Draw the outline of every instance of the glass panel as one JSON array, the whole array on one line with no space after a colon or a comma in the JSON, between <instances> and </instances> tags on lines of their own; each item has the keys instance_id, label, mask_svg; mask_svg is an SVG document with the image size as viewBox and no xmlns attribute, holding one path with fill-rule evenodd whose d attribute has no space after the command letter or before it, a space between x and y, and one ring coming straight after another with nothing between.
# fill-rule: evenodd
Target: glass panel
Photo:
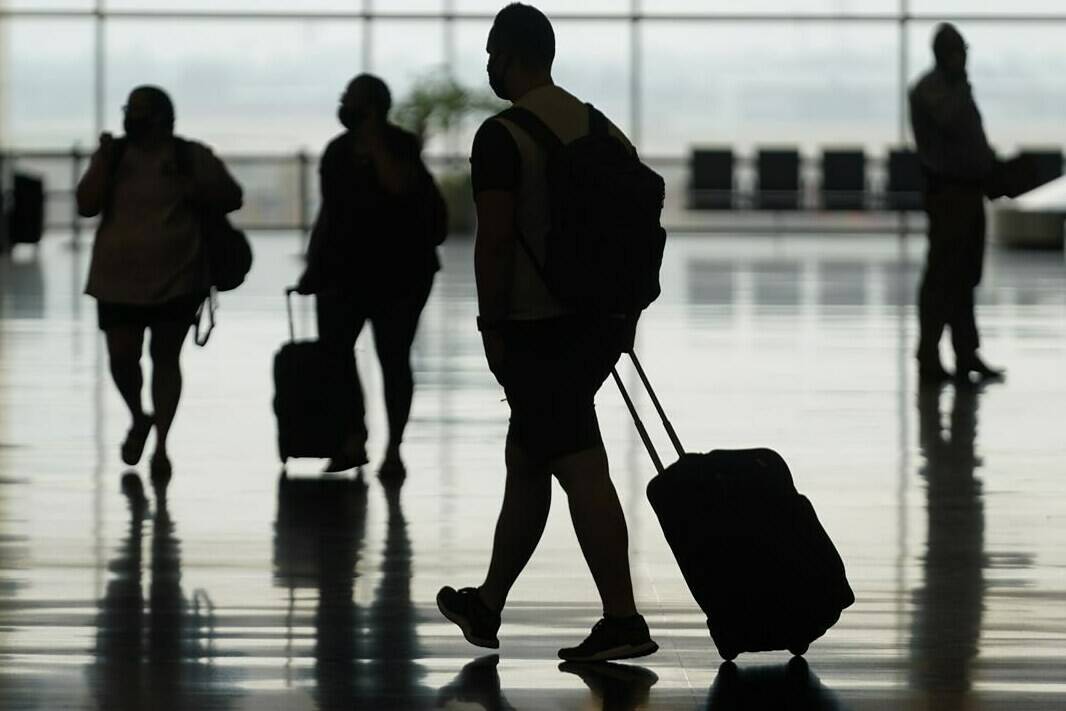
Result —
<instances>
[{"instance_id":1,"label":"glass panel","mask_svg":"<svg viewBox=\"0 0 1066 711\"><path fill-rule=\"evenodd\" d=\"M1062 39L1066 23L1014 24L1005 26L997 23L980 22L958 26L970 47L969 74L975 97L982 113L989 141L1002 153L1009 153L1021 146L1064 145L1063 108L1066 104L1066 86L1061 79L1066 73L1066 54L1063 50ZM931 38L936 24L931 22L915 22L909 29L909 78L912 83L932 66Z\"/></svg>"},{"instance_id":2,"label":"glass panel","mask_svg":"<svg viewBox=\"0 0 1066 711\"><path fill-rule=\"evenodd\" d=\"M371 23L373 53L371 70L387 82L392 93L394 106L408 97L413 86L419 80L441 73L445 62L444 21L402 20L376 20ZM431 136L426 149L433 150L438 147Z\"/></svg>"},{"instance_id":3,"label":"glass panel","mask_svg":"<svg viewBox=\"0 0 1066 711\"><path fill-rule=\"evenodd\" d=\"M339 130L335 117L338 98L350 78L360 70L361 21L323 23L280 20L218 21L188 20L163 24L150 20L115 20L107 24L107 84L106 115L109 128L116 131L121 127L121 109L131 88L139 84L158 84L170 92L175 103L179 132L210 143L220 152L289 152L305 146L316 152Z\"/></svg>"},{"instance_id":4,"label":"glass panel","mask_svg":"<svg viewBox=\"0 0 1066 711\"><path fill-rule=\"evenodd\" d=\"M365 0L367 10L375 13L396 14L440 14L444 9L444 2L440 0Z\"/></svg>"},{"instance_id":5,"label":"glass panel","mask_svg":"<svg viewBox=\"0 0 1066 711\"><path fill-rule=\"evenodd\" d=\"M95 9L95 0L0 0L0 9L9 10L44 10L48 11L67 10L78 10L83 11Z\"/></svg>"},{"instance_id":6,"label":"glass panel","mask_svg":"<svg viewBox=\"0 0 1066 711\"><path fill-rule=\"evenodd\" d=\"M642 104L643 148L645 153L687 156L695 144L726 145L749 156L757 145L788 144L813 157L824 145L865 145L870 153L882 153L886 144L894 143L898 133L900 94L897 63L898 35L895 26L864 23L789 24L768 22L755 26L745 23L720 22L675 24L648 23L642 28L643 52Z\"/></svg>"},{"instance_id":7,"label":"glass panel","mask_svg":"<svg viewBox=\"0 0 1066 711\"><path fill-rule=\"evenodd\" d=\"M152 1L140 0L104 0L107 10L158 12L241 12L311 12L361 12L363 8L363 0L302 0L298 3L294 3L290 0L156 0Z\"/></svg>"},{"instance_id":8,"label":"glass panel","mask_svg":"<svg viewBox=\"0 0 1066 711\"><path fill-rule=\"evenodd\" d=\"M0 143L8 147L70 149L77 141L87 146L95 143L93 97L94 27L92 21L80 19L12 19L0 21Z\"/></svg>"},{"instance_id":9,"label":"glass panel","mask_svg":"<svg viewBox=\"0 0 1066 711\"><path fill-rule=\"evenodd\" d=\"M631 130L630 102L630 24L621 22L617 23L566 21L555 23L556 41L556 56L553 73L558 84L583 100L592 103L603 112L624 132Z\"/></svg>"},{"instance_id":10,"label":"glass panel","mask_svg":"<svg viewBox=\"0 0 1066 711\"><path fill-rule=\"evenodd\" d=\"M617 14L630 12L631 6L630 0L584 0L578 4L570 0L541 0L533 4L550 18L553 13L566 14ZM500 0L453 0L454 7L457 12L470 12L495 14L507 3Z\"/></svg>"},{"instance_id":11,"label":"glass panel","mask_svg":"<svg viewBox=\"0 0 1066 711\"><path fill-rule=\"evenodd\" d=\"M1066 7L1061 0L986 0L976 3L971 0L910 0L910 11L915 14L929 14L934 13L945 14L978 15L991 14L1008 16L1013 15L1049 15L1066 17Z\"/></svg>"},{"instance_id":12,"label":"glass panel","mask_svg":"<svg viewBox=\"0 0 1066 711\"><path fill-rule=\"evenodd\" d=\"M761 14L788 15L793 14L896 14L899 10L899 0L716 0L712 3L705 0L644 0L642 4L642 12L648 15L675 14L696 14L701 15L740 14L744 15Z\"/></svg>"}]
</instances>

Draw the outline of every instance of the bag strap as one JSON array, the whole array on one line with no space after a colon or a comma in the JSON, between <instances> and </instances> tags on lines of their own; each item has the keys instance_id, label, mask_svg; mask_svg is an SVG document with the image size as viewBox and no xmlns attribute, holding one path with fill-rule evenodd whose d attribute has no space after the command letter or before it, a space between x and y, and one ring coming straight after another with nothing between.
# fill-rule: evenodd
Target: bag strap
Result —
<instances>
[{"instance_id":1,"label":"bag strap","mask_svg":"<svg viewBox=\"0 0 1066 711\"><path fill-rule=\"evenodd\" d=\"M207 297L197 310L194 334L194 339L197 346L202 347L206 346L214 329L216 324L215 313L217 306L217 293L215 288L211 287ZM207 315L207 326L205 331L202 326L205 311Z\"/></svg>"},{"instance_id":2,"label":"bag strap","mask_svg":"<svg viewBox=\"0 0 1066 711\"><path fill-rule=\"evenodd\" d=\"M633 349L630 349L627 353L662 422L669 438L678 456L684 456L685 450L676 432L654 390ZM633 402L618 373L616 368L612 368L612 376L625 402L640 436L659 474L665 470L662 461Z\"/></svg>"},{"instance_id":3,"label":"bag strap","mask_svg":"<svg viewBox=\"0 0 1066 711\"><path fill-rule=\"evenodd\" d=\"M497 118L509 121L517 126L530 136L535 143L551 157L564 147L564 143L547 125L542 119L533 112L523 107L513 106L497 115Z\"/></svg>"},{"instance_id":4,"label":"bag strap","mask_svg":"<svg viewBox=\"0 0 1066 711\"><path fill-rule=\"evenodd\" d=\"M606 116L590 103L586 103L589 115L588 119L589 123L589 134L597 136L607 136L609 133L609 125Z\"/></svg>"}]
</instances>

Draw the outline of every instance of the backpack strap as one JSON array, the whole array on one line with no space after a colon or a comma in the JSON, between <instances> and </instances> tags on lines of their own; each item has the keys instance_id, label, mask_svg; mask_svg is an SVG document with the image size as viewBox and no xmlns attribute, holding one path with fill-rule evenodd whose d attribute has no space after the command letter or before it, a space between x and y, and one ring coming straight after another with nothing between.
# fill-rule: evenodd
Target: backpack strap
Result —
<instances>
[{"instance_id":1,"label":"backpack strap","mask_svg":"<svg viewBox=\"0 0 1066 711\"><path fill-rule=\"evenodd\" d=\"M597 136L607 136L609 132L609 124L604 114L597 109L590 103L585 103L589 113L589 134Z\"/></svg>"},{"instance_id":2,"label":"backpack strap","mask_svg":"<svg viewBox=\"0 0 1066 711\"><path fill-rule=\"evenodd\" d=\"M128 145L128 138L120 137L113 140L108 173L105 184L103 199L103 206L101 218L101 223L106 222L110 216L113 206L116 179L122 159L126 152Z\"/></svg>"},{"instance_id":3,"label":"backpack strap","mask_svg":"<svg viewBox=\"0 0 1066 711\"><path fill-rule=\"evenodd\" d=\"M497 115L497 118L509 121L515 124L531 137L537 145L549 155L553 155L564 147L562 140L532 111L518 106L512 106Z\"/></svg>"}]
</instances>

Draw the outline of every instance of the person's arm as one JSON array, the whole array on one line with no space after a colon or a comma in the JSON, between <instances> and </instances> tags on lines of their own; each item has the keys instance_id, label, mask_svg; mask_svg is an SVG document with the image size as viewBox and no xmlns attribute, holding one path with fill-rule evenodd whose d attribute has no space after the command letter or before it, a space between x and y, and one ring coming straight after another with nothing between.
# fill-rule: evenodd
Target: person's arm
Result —
<instances>
[{"instance_id":1,"label":"person's arm","mask_svg":"<svg viewBox=\"0 0 1066 711\"><path fill-rule=\"evenodd\" d=\"M492 330L507 317L511 286L513 279L514 261L517 238L515 231L515 197L513 192L497 189L482 191L476 196L477 228L474 251L475 275L480 319L485 330Z\"/></svg>"},{"instance_id":2,"label":"person's arm","mask_svg":"<svg viewBox=\"0 0 1066 711\"><path fill-rule=\"evenodd\" d=\"M243 202L243 192L241 187L229 172L223 162L206 146L196 145L192 185L190 187L191 196L194 201L223 213L233 212L241 207Z\"/></svg>"},{"instance_id":3,"label":"person's arm","mask_svg":"<svg viewBox=\"0 0 1066 711\"><path fill-rule=\"evenodd\" d=\"M100 137L100 146L92 156L89 167L78 183L76 191L76 199L79 216L87 218L97 216L103 211L107 188L107 184L110 179L113 141L111 134L103 133Z\"/></svg>"},{"instance_id":4,"label":"person's arm","mask_svg":"<svg viewBox=\"0 0 1066 711\"><path fill-rule=\"evenodd\" d=\"M509 314L510 298L514 275L515 251L517 247L516 209L520 159L517 146L507 130L500 122L491 119L484 123L475 136L471 156L471 174L477 217L477 227L474 252L475 274L479 311L479 321L487 360L491 371L500 381L504 347L500 327Z\"/></svg>"}]
</instances>

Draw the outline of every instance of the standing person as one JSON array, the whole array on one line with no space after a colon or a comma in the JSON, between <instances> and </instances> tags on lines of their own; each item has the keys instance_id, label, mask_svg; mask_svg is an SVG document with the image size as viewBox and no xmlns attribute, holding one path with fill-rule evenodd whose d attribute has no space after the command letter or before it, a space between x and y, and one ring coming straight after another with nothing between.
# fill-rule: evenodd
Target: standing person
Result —
<instances>
[{"instance_id":1,"label":"standing person","mask_svg":"<svg viewBox=\"0 0 1066 711\"><path fill-rule=\"evenodd\" d=\"M150 467L153 483L166 485L172 473L166 444L182 391L180 356L185 338L210 287L201 227L204 211L232 212L242 205L242 189L208 147L174 136L175 112L170 97L159 87L142 86L133 90L124 109L124 137L117 139L105 132L76 193L79 212L84 217L102 215L94 244L86 292L97 299L99 328L105 332L112 376L133 420L120 451L123 461L130 466L140 461L149 434L154 425L157 437ZM155 415L144 412L141 399L143 379L140 363L146 330L151 333L149 348L153 366L151 389Z\"/></svg>"},{"instance_id":2,"label":"standing person","mask_svg":"<svg viewBox=\"0 0 1066 711\"><path fill-rule=\"evenodd\" d=\"M552 296L540 273L550 221L545 155L531 136L501 115L485 121L474 138L471 161L478 221L475 262L481 330L489 368L504 387L511 413L505 451L506 483L487 575L480 587L442 588L436 599L441 613L459 626L470 643L491 648L499 647L497 635L508 593L539 543L549 512L553 475L566 493L577 538L603 604L603 617L579 646L559 650L560 658L572 661L594 661L637 657L653 653L658 648L636 607L629 566L627 524L609 473L608 462L595 411L593 398L632 335L632 327L573 313ZM515 2L498 12L487 41L489 84L499 97L531 112L565 144L589 134L591 110L580 100L553 83L551 71L556 45L550 21L536 8ZM607 130L632 152L632 146L615 126Z\"/></svg>"},{"instance_id":3,"label":"standing person","mask_svg":"<svg viewBox=\"0 0 1066 711\"><path fill-rule=\"evenodd\" d=\"M1002 378L1004 371L987 366L978 355L979 337L976 323L974 292L982 277L986 224L984 206L984 186L996 165L967 76L967 44L953 24L941 24L934 34L933 49L936 65L912 87L909 95L911 120L919 157L926 178L925 207L928 217L929 251L919 293L920 340L917 355L920 379L925 383L937 383L951 377L939 359L939 342L945 325L950 326L956 361L956 377L967 381L972 372L982 379Z\"/></svg>"},{"instance_id":4,"label":"standing person","mask_svg":"<svg viewBox=\"0 0 1066 711\"><path fill-rule=\"evenodd\" d=\"M307 268L296 289L302 294L315 294L320 339L350 354L367 319L372 323L376 352L382 368L389 437L379 476L401 480L406 474L400 451L412 404L414 385L410 354L422 310L426 304L439 263L436 248L446 236L446 216L443 201L421 157L421 142L412 134L388 122L392 96L384 80L365 73L352 79L342 97L337 117L346 130L328 143L320 162L322 208L311 239ZM364 398L356 370L350 388L354 429L326 468L327 472L340 472L367 464Z\"/></svg>"}]
</instances>

